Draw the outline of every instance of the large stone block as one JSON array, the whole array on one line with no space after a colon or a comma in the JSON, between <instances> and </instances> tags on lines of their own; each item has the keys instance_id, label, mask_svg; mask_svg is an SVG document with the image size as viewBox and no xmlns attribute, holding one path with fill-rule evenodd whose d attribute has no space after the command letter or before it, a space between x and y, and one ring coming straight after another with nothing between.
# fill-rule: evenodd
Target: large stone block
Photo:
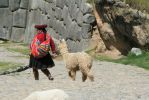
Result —
<instances>
[{"instance_id":1,"label":"large stone block","mask_svg":"<svg viewBox=\"0 0 149 100\"><path fill-rule=\"evenodd\" d=\"M76 19L77 9L78 9L76 3L72 9L71 7L71 12L70 13L72 20L76 20L75 17Z\"/></svg>"},{"instance_id":2,"label":"large stone block","mask_svg":"<svg viewBox=\"0 0 149 100\"><path fill-rule=\"evenodd\" d=\"M76 3L78 8L82 7L81 6L82 0L75 0L75 4Z\"/></svg>"},{"instance_id":3,"label":"large stone block","mask_svg":"<svg viewBox=\"0 0 149 100\"><path fill-rule=\"evenodd\" d=\"M68 10L69 10L70 15L72 15L75 6L75 1L74 0L71 0L69 1ZM72 17L72 16L71 17Z\"/></svg>"},{"instance_id":4,"label":"large stone block","mask_svg":"<svg viewBox=\"0 0 149 100\"><path fill-rule=\"evenodd\" d=\"M69 11L68 12L68 7L64 6L63 10L62 11L62 16L64 20L64 24L66 25L66 23L68 19L67 19Z\"/></svg>"},{"instance_id":5,"label":"large stone block","mask_svg":"<svg viewBox=\"0 0 149 100\"><path fill-rule=\"evenodd\" d=\"M87 14L87 13L91 14L93 12L93 8L91 4L87 3L85 3L83 9L82 8L83 15Z\"/></svg>"},{"instance_id":6,"label":"large stone block","mask_svg":"<svg viewBox=\"0 0 149 100\"><path fill-rule=\"evenodd\" d=\"M59 33L60 25L60 21L58 20L56 20L55 27L54 26L55 31Z\"/></svg>"},{"instance_id":7,"label":"large stone block","mask_svg":"<svg viewBox=\"0 0 149 100\"><path fill-rule=\"evenodd\" d=\"M11 40L17 42L23 42L24 41L25 29L24 28L20 28L12 27L12 31Z\"/></svg>"},{"instance_id":8,"label":"large stone block","mask_svg":"<svg viewBox=\"0 0 149 100\"><path fill-rule=\"evenodd\" d=\"M50 12L51 17L55 18L55 14L56 16L55 11L56 10L51 10L51 14Z\"/></svg>"},{"instance_id":9,"label":"large stone block","mask_svg":"<svg viewBox=\"0 0 149 100\"><path fill-rule=\"evenodd\" d=\"M83 22L83 13L79 10L76 14L77 17L76 20L79 26L82 26Z\"/></svg>"},{"instance_id":10,"label":"large stone block","mask_svg":"<svg viewBox=\"0 0 149 100\"><path fill-rule=\"evenodd\" d=\"M84 0L82 0L82 1L79 8L80 8L80 9L83 13L83 9L84 11L86 1Z\"/></svg>"},{"instance_id":11,"label":"large stone block","mask_svg":"<svg viewBox=\"0 0 149 100\"><path fill-rule=\"evenodd\" d=\"M62 9L63 9L63 8L65 4L64 0L56 0L56 6Z\"/></svg>"},{"instance_id":12,"label":"large stone block","mask_svg":"<svg viewBox=\"0 0 149 100\"><path fill-rule=\"evenodd\" d=\"M65 7L66 5L68 8L69 4L69 1L71 0L64 0Z\"/></svg>"},{"instance_id":13,"label":"large stone block","mask_svg":"<svg viewBox=\"0 0 149 100\"><path fill-rule=\"evenodd\" d=\"M66 40L66 28L63 24L61 27L62 31L61 29L62 37L64 37Z\"/></svg>"},{"instance_id":14,"label":"large stone block","mask_svg":"<svg viewBox=\"0 0 149 100\"><path fill-rule=\"evenodd\" d=\"M55 1L53 0L46 0L47 2L52 3Z\"/></svg>"},{"instance_id":15,"label":"large stone block","mask_svg":"<svg viewBox=\"0 0 149 100\"><path fill-rule=\"evenodd\" d=\"M46 4L48 3L43 0L39 0L38 5L39 3L39 8L42 12L43 14L47 14L47 10L49 9L46 9Z\"/></svg>"},{"instance_id":16,"label":"large stone block","mask_svg":"<svg viewBox=\"0 0 149 100\"><path fill-rule=\"evenodd\" d=\"M45 2L45 7L47 14L51 16L52 10L52 6L51 8L52 4L51 3Z\"/></svg>"},{"instance_id":17,"label":"large stone block","mask_svg":"<svg viewBox=\"0 0 149 100\"><path fill-rule=\"evenodd\" d=\"M51 17L50 18L48 24L51 29L53 26L53 19L55 18Z\"/></svg>"},{"instance_id":18,"label":"large stone block","mask_svg":"<svg viewBox=\"0 0 149 100\"><path fill-rule=\"evenodd\" d=\"M0 8L4 8L9 6L9 0L0 0Z\"/></svg>"},{"instance_id":19,"label":"large stone block","mask_svg":"<svg viewBox=\"0 0 149 100\"><path fill-rule=\"evenodd\" d=\"M81 30L81 26L80 28L76 22L74 22L74 28L72 32L72 34L75 34L73 38L75 41L80 41L81 37L81 34L79 33Z\"/></svg>"},{"instance_id":20,"label":"large stone block","mask_svg":"<svg viewBox=\"0 0 149 100\"><path fill-rule=\"evenodd\" d=\"M62 20L62 10L61 9L57 7L55 10L55 15L58 20Z\"/></svg>"},{"instance_id":21,"label":"large stone block","mask_svg":"<svg viewBox=\"0 0 149 100\"><path fill-rule=\"evenodd\" d=\"M70 39L74 40L77 41L75 40L80 40L80 36L78 34L78 30L79 28L76 22L73 21L70 25L68 29L68 34L67 32L68 36L66 36Z\"/></svg>"},{"instance_id":22,"label":"large stone block","mask_svg":"<svg viewBox=\"0 0 149 100\"><path fill-rule=\"evenodd\" d=\"M76 43L70 39L69 39L65 42L67 42L67 46L69 51L72 52L74 52L76 48Z\"/></svg>"},{"instance_id":23,"label":"large stone block","mask_svg":"<svg viewBox=\"0 0 149 100\"><path fill-rule=\"evenodd\" d=\"M69 29L69 27L72 22L71 18L68 12L68 17L67 15L65 19L64 17L64 24L66 24L66 28Z\"/></svg>"},{"instance_id":24,"label":"large stone block","mask_svg":"<svg viewBox=\"0 0 149 100\"><path fill-rule=\"evenodd\" d=\"M0 20L1 18L0 22L0 26L11 26L12 24L12 12L8 9L10 8L1 8L0 11Z\"/></svg>"},{"instance_id":25,"label":"large stone block","mask_svg":"<svg viewBox=\"0 0 149 100\"><path fill-rule=\"evenodd\" d=\"M34 28L35 24L41 24L41 18L42 12L38 10L34 10L34 11L29 12L27 18L27 23L25 33L25 41L26 43L30 43L36 31L35 30L37 29Z\"/></svg>"},{"instance_id":26,"label":"large stone block","mask_svg":"<svg viewBox=\"0 0 149 100\"><path fill-rule=\"evenodd\" d=\"M90 39L83 39L80 41L80 45L81 51L83 50L87 50L89 47L89 43Z\"/></svg>"},{"instance_id":27,"label":"large stone block","mask_svg":"<svg viewBox=\"0 0 149 100\"><path fill-rule=\"evenodd\" d=\"M26 25L26 10L22 9L20 9L14 12L13 13L13 26L20 27L25 27Z\"/></svg>"},{"instance_id":28,"label":"large stone block","mask_svg":"<svg viewBox=\"0 0 149 100\"><path fill-rule=\"evenodd\" d=\"M12 12L8 9L10 8L1 8L0 11L0 16L1 20L0 25L0 38L7 39L9 39L11 34L12 18Z\"/></svg>"},{"instance_id":29,"label":"large stone block","mask_svg":"<svg viewBox=\"0 0 149 100\"><path fill-rule=\"evenodd\" d=\"M83 51L82 48L81 42L80 41L76 41L75 40L76 44L75 52L79 52Z\"/></svg>"},{"instance_id":30,"label":"large stone block","mask_svg":"<svg viewBox=\"0 0 149 100\"><path fill-rule=\"evenodd\" d=\"M54 12L56 8L56 3L54 2L55 3L51 3L51 7Z\"/></svg>"},{"instance_id":31,"label":"large stone block","mask_svg":"<svg viewBox=\"0 0 149 100\"><path fill-rule=\"evenodd\" d=\"M77 41L80 41L82 38L82 34L80 33L81 31L81 27L80 27L77 25L76 24L75 31L77 37L76 38Z\"/></svg>"},{"instance_id":32,"label":"large stone block","mask_svg":"<svg viewBox=\"0 0 149 100\"><path fill-rule=\"evenodd\" d=\"M47 30L49 34L53 37L57 39L58 37L54 29L50 28L48 29L50 30Z\"/></svg>"},{"instance_id":33,"label":"large stone block","mask_svg":"<svg viewBox=\"0 0 149 100\"><path fill-rule=\"evenodd\" d=\"M10 5L9 8L10 6L11 11L15 11L19 9L21 0L11 0L9 1ZM25 0L25 1L26 1L27 0Z\"/></svg>"},{"instance_id":34,"label":"large stone block","mask_svg":"<svg viewBox=\"0 0 149 100\"><path fill-rule=\"evenodd\" d=\"M83 16L83 21L88 24L90 24L94 22L95 22L95 16L91 14L87 14Z\"/></svg>"},{"instance_id":35,"label":"large stone block","mask_svg":"<svg viewBox=\"0 0 149 100\"><path fill-rule=\"evenodd\" d=\"M53 28L55 31L56 29L57 22L56 18L53 18L53 24L52 22Z\"/></svg>"},{"instance_id":36,"label":"large stone block","mask_svg":"<svg viewBox=\"0 0 149 100\"><path fill-rule=\"evenodd\" d=\"M82 27L81 33L79 34L82 34L82 38L87 39L91 38L91 34L88 32L92 29L91 28L90 24L83 24Z\"/></svg>"},{"instance_id":37,"label":"large stone block","mask_svg":"<svg viewBox=\"0 0 149 100\"><path fill-rule=\"evenodd\" d=\"M40 1L42 0L29 0L29 10L34 9L32 10L38 9L41 2Z\"/></svg>"},{"instance_id":38,"label":"large stone block","mask_svg":"<svg viewBox=\"0 0 149 100\"><path fill-rule=\"evenodd\" d=\"M26 9L28 8L29 0L21 0L20 7Z\"/></svg>"},{"instance_id":39,"label":"large stone block","mask_svg":"<svg viewBox=\"0 0 149 100\"><path fill-rule=\"evenodd\" d=\"M40 23L43 24L48 24L48 19L47 15L43 14L41 14Z\"/></svg>"},{"instance_id":40,"label":"large stone block","mask_svg":"<svg viewBox=\"0 0 149 100\"><path fill-rule=\"evenodd\" d=\"M64 31L63 30L64 27L62 26L64 26L62 21L57 21L57 32L62 36Z\"/></svg>"},{"instance_id":41,"label":"large stone block","mask_svg":"<svg viewBox=\"0 0 149 100\"><path fill-rule=\"evenodd\" d=\"M67 39L67 42L66 40L69 52L78 52L84 50L82 48L86 46L87 45L83 42L85 41L81 42L83 41L79 42L81 41L74 41L70 39ZM83 45L84 43L85 45L85 46Z\"/></svg>"},{"instance_id":42,"label":"large stone block","mask_svg":"<svg viewBox=\"0 0 149 100\"><path fill-rule=\"evenodd\" d=\"M10 39L11 31L11 27L5 26L0 26L0 38L8 40Z\"/></svg>"}]
</instances>

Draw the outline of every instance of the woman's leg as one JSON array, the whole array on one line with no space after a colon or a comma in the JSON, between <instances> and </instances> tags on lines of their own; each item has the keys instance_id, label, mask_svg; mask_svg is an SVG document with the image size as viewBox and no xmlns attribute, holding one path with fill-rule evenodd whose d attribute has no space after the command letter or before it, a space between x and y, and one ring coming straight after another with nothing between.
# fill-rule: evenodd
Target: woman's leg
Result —
<instances>
[{"instance_id":1,"label":"woman's leg","mask_svg":"<svg viewBox=\"0 0 149 100\"><path fill-rule=\"evenodd\" d=\"M38 69L34 68L33 67L33 72L35 80L39 80L39 76Z\"/></svg>"},{"instance_id":2,"label":"woman's leg","mask_svg":"<svg viewBox=\"0 0 149 100\"><path fill-rule=\"evenodd\" d=\"M47 76L49 80L53 80L54 79L51 75L50 71L47 69L41 69L42 72Z\"/></svg>"}]
</instances>

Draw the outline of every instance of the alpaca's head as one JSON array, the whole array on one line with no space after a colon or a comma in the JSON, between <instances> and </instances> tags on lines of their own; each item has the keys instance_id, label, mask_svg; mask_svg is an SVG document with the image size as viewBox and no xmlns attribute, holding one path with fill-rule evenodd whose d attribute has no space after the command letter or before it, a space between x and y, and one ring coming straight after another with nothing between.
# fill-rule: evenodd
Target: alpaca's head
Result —
<instances>
[{"instance_id":1,"label":"alpaca's head","mask_svg":"<svg viewBox=\"0 0 149 100\"><path fill-rule=\"evenodd\" d=\"M62 40L59 41L58 45L58 49L59 49L61 54L68 53L68 50L66 42L63 38Z\"/></svg>"}]
</instances>

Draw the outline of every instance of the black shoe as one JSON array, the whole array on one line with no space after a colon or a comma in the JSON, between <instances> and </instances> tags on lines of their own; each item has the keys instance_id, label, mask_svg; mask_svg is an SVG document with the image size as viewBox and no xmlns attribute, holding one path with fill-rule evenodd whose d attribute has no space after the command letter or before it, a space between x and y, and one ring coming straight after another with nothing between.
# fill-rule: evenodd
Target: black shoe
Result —
<instances>
[{"instance_id":1,"label":"black shoe","mask_svg":"<svg viewBox=\"0 0 149 100\"><path fill-rule=\"evenodd\" d=\"M51 76L47 78L50 80L54 80L55 79Z\"/></svg>"}]
</instances>

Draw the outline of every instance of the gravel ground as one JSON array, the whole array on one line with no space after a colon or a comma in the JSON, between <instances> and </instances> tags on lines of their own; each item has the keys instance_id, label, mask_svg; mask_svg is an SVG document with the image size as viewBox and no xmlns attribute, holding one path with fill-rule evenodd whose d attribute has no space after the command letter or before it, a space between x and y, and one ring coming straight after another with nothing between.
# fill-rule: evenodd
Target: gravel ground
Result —
<instances>
[{"instance_id":1,"label":"gravel ground","mask_svg":"<svg viewBox=\"0 0 149 100\"><path fill-rule=\"evenodd\" d=\"M82 82L81 79L81 74L79 71L77 74L76 81L73 81L68 77L66 68L65 67L63 61L55 61L56 66L50 69L50 70L52 74L55 79L52 81L48 80L46 76L40 71L40 79L39 81L35 81L33 77L32 70L30 69L27 70L22 72L5 75L1 75L0 78L0 100L21 100L27 96L34 91L41 90L45 90L57 88L57 89L61 89L68 93L71 99L69 100L149 100L149 71L144 70L144 69L133 66L124 65L107 62L94 61L93 67L93 71L95 76L95 82L90 82L88 79L86 82Z\"/></svg>"}]
</instances>

